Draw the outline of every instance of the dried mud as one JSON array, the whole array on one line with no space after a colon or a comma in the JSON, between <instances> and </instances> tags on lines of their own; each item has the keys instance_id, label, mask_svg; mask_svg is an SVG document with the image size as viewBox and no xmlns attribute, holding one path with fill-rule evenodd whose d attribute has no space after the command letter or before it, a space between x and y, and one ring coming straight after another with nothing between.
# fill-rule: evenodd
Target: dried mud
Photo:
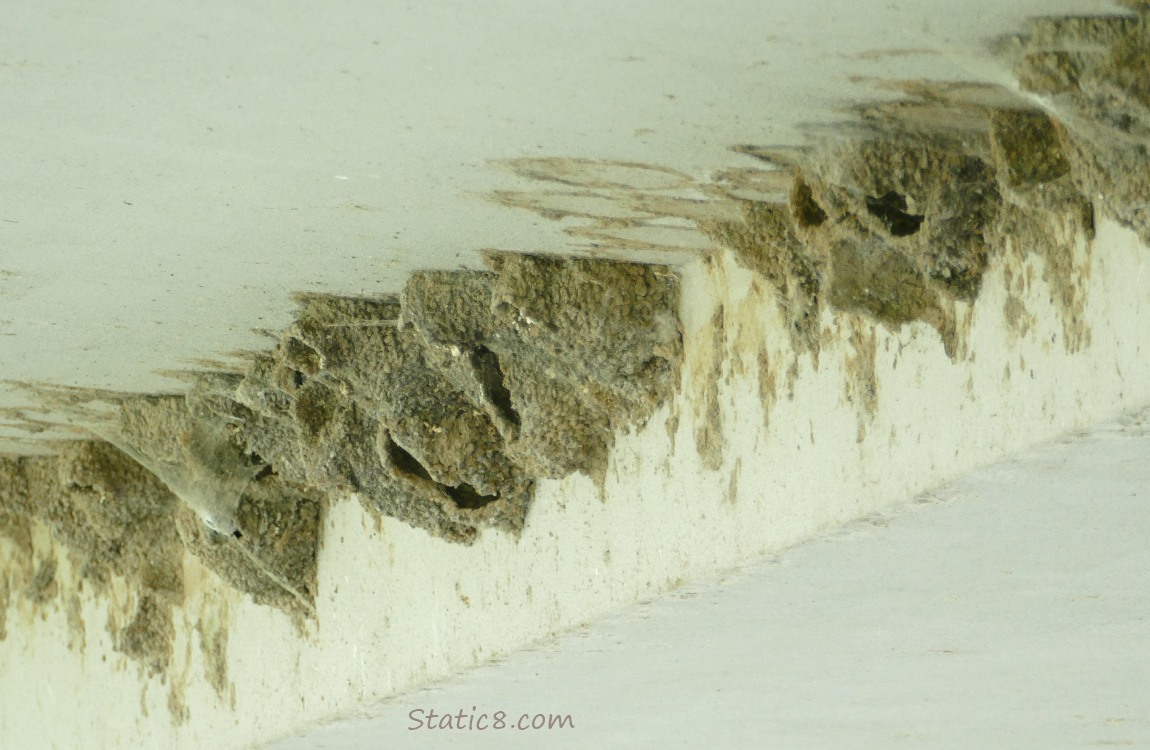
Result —
<instances>
[{"instance_id":1,"label":"dried mud","mask_svg":"<svg viewBox=\"0 0 1150 750\"><path fill-rule=\"evenodd\" d=\"M184 603L183 556L190 552L230 586L303 622L315 615L317 555L327 503L353 493L370 514L395 518L450 542L469 544L486 528L516 535L524 526L538 480L582 473L602 483L615 436L643 425L679 389L683 354L677 261L722 248L754 275L755 293L779 306L790 353L753 341L731 307L715 309L690 370L694 440L704 468L719 471L724 461L721 378L754 367L766 426L783 384L792 398L801 358L817 369L824 348L839 347L844 365L843 401L859 412L859 442L878 407L877 328L932 327L952 361L969 356L965 330L989 269L1000 265L1008 294L1001 315L1012 336L1025 337L1036 324L1024 301L1039 273L1062 324L1061 346L1071 353L1091 344L1084 313L1096 214L1111 217L1150 241L1150 9L1132 1L1130 17L1038 18L1028 33L998 41L996 51L1014 63L1022 93L982 84L893 83L906 96L897 102L857 107L848 128L820 132L802 147L735 146L756 165L718 171L703 181L658 165L548 157L516 159L507 166L539 190L493 192L492 200L563 222L575 250L597 258L488 252L486 270L420 272L396 296L375 298L301 294L295 321L241 371L200 371L182 395L146 396L34 386L41 399L89 430L91 438L61 445L55 456L0 457L0 639L13 601L65 607L79 648L83 644L79 585L99 593L124 580L133 604L124 622L108 617L116 647L154 675L170 669L175 631L173 610ZM199 621L207 680L222 698L227 692L227 623ZM61 560L33 540L45 528L77 581L60 581ZM728 367L730 330L755 360ZM740 481L737 462L726 480L732 503ZM666 429L673 442L681 417L673 413Z\"/></svg>"},{"instance_id":2,"label":"dried mud","mask_svg":"<svg viewBox=\"0 0 1150 750\"><path fill-rule=\"evenodd\" d=\"M4 459L4 483L0 491L0 526L10 542L8 574L17 574L15 562L22 558L29 567L35 555L42 554L25 586L25 597L42 605L57 599L59 588L56 574L58 563L52 552L35 552L31 526L38 523L48 528L53 539L67 551L72 571L84 587L106 594L114 577L128 581L137 604L130 620L122 629L111 622L116 649L139 660L150 672L162 672L170 662L172 642L172 607L183 601L182 550L174 523L182 509L176 497L151 473L107 443L88 441L62 446L57 456ZM82 640L77 602L68 606L70 628Z\"/></svg>"},{"instance_id":3,"label":"dried mud","mask_svg":"<svg viewBox=\"0 0 1150 750\"><path fill-rule=\"evenodd\" d=\"M471 543L485 527L516 534L523 526L537 479L580 472L601 480L615 434L642 424L677 387L681 342L678 320L678 277L664 266L491 253L488 271L426 272L414 275L399 297L375 299L301 294L298 315L272 350L254 356L244 372L197 372L185 395L143 396L67 388L33 387L44 401L98 438L63 444L56 456L1 458L0 531L28 570L21 579L24 598L41 607L58 598L55 557L34 558L33 526L43 524L73 562L79 580L101 590L114 576L127 582L134 604L125 624L112 626L116 647L154 675L166 671L172 659L173 609L184 602L183 555L190 552L231 587L302 622L315 615L316 563L326 502L353 492L370 513L396 518L452 542ZM221 697L226 693L226 626L201 622L201 648L210 682ZM0 594L7 605L12 581L5 575Z\"/></svg>"},{"instance_id":4,"label":"dried mud","mask_svg":"<svg viewBox=\"0 0 1150 750\"><path fill-rule=\"evenodd\" d=\"M1096 212L1112 218L1150 240L1150 14L1145 3L1129 2L1130 16L1035 18L1028 33L995 41L994 50L1014 64L1022 92L984 84L901 81L885 84L906 94L902 101L857 107L848 125L814 130L804 146L739 145L734 150L765 163L762 167L718 170L707 180L691 180L656 165L553 159L519 159L509 165L517 174L538 182L562 184L566 190L492 194L492 200L565 222L572 238L595 238L594 245L573 244L598 253L652 250L690 251L699 244L681 225L674 225L681 238L669 242L668 219L688 222L774 288L795 353L809 356L817 369L826 312L861 314L893 330L916 321L934 327L952 360L966 356L964 310L977 298L990 263L999 262L1021 283L1029 259L1037 259L1063 327L1062 346L1074 352L1090 343L1083 317ZM1020 305L1022 287L1015 287L1006 322L1023 334L1031 317Z\"/></svg>"}]
</instances>

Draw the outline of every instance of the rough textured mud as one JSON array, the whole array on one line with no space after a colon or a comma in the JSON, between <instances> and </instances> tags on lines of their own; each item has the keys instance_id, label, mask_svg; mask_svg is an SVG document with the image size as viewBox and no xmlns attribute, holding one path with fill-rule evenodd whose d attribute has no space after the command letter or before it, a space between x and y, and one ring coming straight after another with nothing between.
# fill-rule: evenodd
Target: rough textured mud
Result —
<instances>
[{"instance_id":1,"label":"rough textured mud","mask_svg":"<svg viewBox=\"0 0 1150 750\"><path fill-rule=\"evenodd\" d=\"M1042 260L1043 276L1062 319L1064 347L1073 352L1090 341L1082 317L1096 210L1103 211L1147 236L1146 139L1132 144L1127 131L1148 120L1135 92L1124 95L1129 117L1116 124L1089 110L1082 96L1050 108L989 85L904 83L907 101L859 108L861 126L851 137L822 137L804 149L741 148L792 176L792 189L786 202L743 201L740 221L700 221L700 227L775 286L791 327L796 351L818 352L821 334L818 324L823 308L865 314L893 329L916 320L936 328L951 358L963 356L963 333L957 306L977 299L986 269L994 257L1016 266L1032 255ZM1143 21L1090 19L1081 29L1110 29L1122 40L1125 65L1138 47L1130 40L1145 32ZM1065 29L1055 32L1040 23L1035 38L1013 42L1028 48L1071 33ZM1007 320L1025 321L1021 310L1010 309ZM1090 68L1091 73L1104 78L1113 68ZM1120 84L1098 82L1092 86L1109 91ZM1035 62L1024 55L1022 67ZM1126 80L1124 91L1138 85Z\"/></svg>"},{"instance_id":2,"label":"rough textured mud","mask_svg":"<svg viewBox=\"0 0 1150 750\"><path fill-rule=\"evenodd\" d=\"M220 384L243 410L234 414L241 439L285 480L322 490L355 491L369 510L395 517L454 541L470 542L482 527L521 529L536 479L580 471L595 477L603 472L614 431L642 423L676 385L680 338L677 321L677 278L660 267L602 261L491 254L489 272L426 272L413 275L399 299L375 301L320 297L306 298L298 322L285 332L279 345L235 384Z\"/></svg>"},{"instance_id":3,"label":"rough textured mud","mask_svg":"<svg viewBox=\"0 0 1150 750\"><path fill-rule=\"evenodd\" d=\"M792 344L797 352L810 352L817 362L819 347L819 317L824 262L807 251L799 235L799 227L792 219L785 204L750 201L743 203L743 217L728 221L703 221L700 226L717 242L731 249L740 262L763 277L775 287L786 310ZM805 185L799 176L795 185Z\"/></svg>"},{"instance_id":4,"label":"rough textured mud","mask_svg":"<svg viewBox=\"0 0 1150 750\"><path fill-rule=\"evenodd\" d=\"M581 472L601 479L615 432L642 424L677 387L681 342L678 320L678 277L665 267L595 260L491 254L487 272L427 272L414 275L400 296L373 299L301 294L299 314L271 351L255 355L245 372L198 372L183 395L143 396L65 388L34 387L44 401L98 438L63 444L55 457L0 458L0 531L6 540L10 572L21 559L24 574L0 579L0 601L6 613L14 581L27 599L42 607L59 598L56 557L37 555L31 542L34 525L45 525L84 581L101 591L114 575L128 583L134 607L121 624L110 620L116 647L154 675L169 668L174 637L173 608L183 602L182 555L189 551L231 586L302 621L315 615L316 565L324 507L331 497L354 492L370 512L395 517L451 541L470 543L485 526L516 533L522 527L537 479ZM201 648L210 682L222 697L227 690L226 625L200 621ZM173 718L183 716L182 702L173 691Z\"/></svg>"},{"instance_id":5,"label":"rough textured mud","mask_svg":"<svg viewBox=\"0 0 1150 750\"><path fill-rule=\"evenodd\" d=\"M4 469L4 491L0 493L0 515L5 533L14 544L31 554L30 524L43 523L66 550L79 579L97 592L106 590L113 575L125 579L138 600L135 613L123 629L113 633L116 647L155 672L162 671L170 661L172 632L171 609L183 600L183 583L180 569L181 551L173 520L180 509L178 501L156 477L109 444L100 442L79 442L61 447L58 456L6 459ZM56 557L41 558L27 588L28 597L41 603L57 597Z\"/></svg>"},{"instance_id":6,"label":"rough textured mud","mask_svg":"<svg viewBox=\"0 0 1150 750\"><path fill-rule=\"evenodd\" d=\"M591 251L682 250L697 246L683 226L693 226L770 286L788 327L791 362L774 362L764 353L760 369L765 412L774 404L778 373L785 373L791 395L802 356L817 370L821 348L843 332L827 323L829 313L857 315L892 330L917 322L934 328L952 360L968 357L967 330L988 269L996 263L1006 279L1008 298L1002 317L1014 337L1031 333L1035 318L1022 301L1040 277L1062 325L1057 343L1071 353L1090 345L1091 334L1083 318L1096 214L1105 214L1150 239L1150 5L1130 0L1130 16L1041 18L1033 21L1030 33L997 41L995 49L1014 62L1023 92L988 84L899 81L885 85L904 94L903 100L857 107L851 124L815 130L803 146L739 145L733 149L761 161L761 166L718 170L707 180L694 180L658 166L550 158L517 160L508 165L521 176L543 183L561 183L566 189L494 194L491 199L563 222L572 238L594 238ZM854 383L850 400L873 413L873 389ZM706 464L714 464L713 441L701 427L695 441ZM668 241L670 225L682 236ZM706 388L693 391L706 401Z\"/></svg>"},{"instance_id":7,"label":"rough textured mud","mask_svg":"<svg viewBox=\"0 0 1150 750\"><path fill-rule=\"evenodd\" d=\"M952 359L964 358L968 309L978 297L990 263L1006 265L1016 281L1026 278L1022 267L1035 257L1063 325L1062 346L1073 352L1090 343L1082 314L1096 211L1101 211L1146 234L1147 189L1146 94L1142 78L1128 74L1146 64L1146 21L1141 18L1047 19L1036 22L1034 35L1001 43L1002 50L1018 57L1024 83L1037 91L1036 74L1025 72L1044 57L1032 52L1070 44L1078 56L1093 45L1094 55L1054 97L1034 99L988 84L901 82L895 85L907 95L903 101L859 107L854 124L832 135L814 135L805 147L740 146L735 149L767 163L763 168L726 169L689 186L697 198L682 198L683 183L667 186L650 179L640 187L590 176L593 168L585 161L531 160L511 165L524 176L586 190L547 191L545 203L521 193L513 204L568 223L571 236L596 237L625 251L650 234L659 218L690 222L773 287L786 320L794 354L809 355L816 369L824 337L824 313L837 311L864 315L893 330L918 321L935 329ZM1010 308L1007 320L1025 326L1025 310ZM658 167L647 165L650 175L664 174ZM1107 107L1125 113L1115 120ZM684 240L667 249L691 246ZM506 194L492 197L508 204Z\"/></svg>"},{"instance_id":8,"label":"rough textured mud","mask_svg":"<svg viewBox=\"0 0 1150 750\"><path fill-rule=\"evenodd\" d=\"M1025 89L1039 95L1072 137L1062 139L1067 146L1069 171L1075 184L1103 211L1138 232L1144 242L1150 242L1150 30L1150 13L1144 3L1127 3L1138 15L1130 16L1043 18L1032 21L1030 33L1002 41L1002 50L1014 59L1020 82Z\"/></svg>"},{"instance_id":9,"label":"rough textured mud","mask_svg":"<svg viewBox=\"0 0 1150 750\"><path fill-rule=\"evenodd\" d=\"M256 602L307 615L316 593L316 562L322 505L319 499L303 490L284 484L272 474L249 485L238 507L237 521L243 537L237 538L216 533L191 514L183 514L177 520L176 526L185 547L235 588L249 593Z\"/></svg>"},{"instance_id":10,"label":"rough textured mud","mask_svg":"<svg viewBox=\"0 0 1150 750\"><path fill-rule=\"evenodd\" d=\"M876 107L859 113L869 128L861 138L828 140L807 151L755 149L754 153L777 168L793 171L793 186L787 203L746 203L742 221L705 223L702 227L750 268L760 271L776 288L784 304L797 350L818 354L821 334L819 322L823 308L865 314L893 328L917 320L935 327L952 357L960 348L953 320L953 304L975 299L988 262L1002 198L992 157L988 122L983 121L983 131L953 133L911 127L900 121L904 104L885 110Z\"/></svg>"}]
</instances>

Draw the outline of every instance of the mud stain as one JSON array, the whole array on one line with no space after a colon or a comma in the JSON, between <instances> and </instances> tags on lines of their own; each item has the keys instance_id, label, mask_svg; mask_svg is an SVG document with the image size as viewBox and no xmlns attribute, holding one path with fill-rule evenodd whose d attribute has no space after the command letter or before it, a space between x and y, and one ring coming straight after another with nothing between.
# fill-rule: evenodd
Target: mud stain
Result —
<instances>
[{"instance_id":1,"label":"mud stain","mask_svg":"<svg viewBox=\"0 0 1150 750\"><path fill-rule=\"evenodd\" d=\"M759 350L757 360L758 392L763 411L763 429L769 429L772 412L778 397L778 385L776 372L772 365L770 355L765 347Z\"/></svg>"},{"instance_id":2,"label":"mud stain","mask_svg":"<svg viewBox=\"0 0 1150 750\"><path fill-rule=\"evenodd\" d=\"M726 316L724 307L720 305L713 315L703 336L710 338L708 350L692 376L699 390L698 399L692 399L695 407L694 422L695 446L704 468L713 471L720 469L723 461L724 447L721 388L726 348Z\"/></svg>"},{"instance_id":3,"label":"mud stain","mask_svg":"<svg viewBox=\"0 0 1150 750\"><path fill-rule=\"evenodd\" d=\"M877 337L874 323L858 316L848 316L844 326L847 332L845 337L850 349L845 358L844 400L854 406L858 415L856 442L862 443L866 436L868 424L873 420L878 406L878 380L876 372Z\"/></svg>"},{"instance_id":4,"label":"mud stain","mask_svg":"<svg viewBox=\"0 0 1150 750\"><path fill-rule=\"evenodd\" d=\"M195 627L199 642L200 651L203 661L205 679L220 699L226 701L234 708L235 700L234 686L228 680L228 657L229 611L226 603L206 605Z\"/></svg>"},{"instance_id":5,"label":"mud stain","mask_svg":"<svg viewBox=\"0 0 1150 750\"><path fill-rule=\"evenodd\" d=\"M726 503L733 504L737 502L739 497L739 480L741 472L742 463L741 458L737 458L729 476L726 494Z\"/></svg>"},{"instance_id":6,"label":"mud stain","mask_svg":"<svg viewBox=\"0 0 1150 750\"><path fill-rule=\"evenodd\" d=\"M692 183L692 177L673 169L644 163L553 157L530 157L511 160L505 164L524 178L584 188L599 188L637 190L664 190L680 188Z\"/></svg>"}]
</instances>

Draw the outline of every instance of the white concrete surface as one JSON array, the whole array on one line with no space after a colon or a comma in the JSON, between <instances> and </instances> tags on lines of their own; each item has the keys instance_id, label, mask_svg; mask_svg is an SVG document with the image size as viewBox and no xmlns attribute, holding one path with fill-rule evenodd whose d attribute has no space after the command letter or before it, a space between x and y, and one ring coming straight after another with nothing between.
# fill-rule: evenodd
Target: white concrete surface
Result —
<instances>
[{"instance_id":1,"label":"white concrete surface","mask_svg":"<svg viewBox=\"0 0 1150 750\"><path fill-rule=\"evenodd\" d=\"M1150 448L1146 414L1046 445L920 496L914 504L875 514L763 562L700 580L453 679L408 692L349 719L266 745L269 750L366 750L385 747L748 748L844 750L983 747L1053 749L1150 746ZM505 712L504 729L496 729L496 711ZM545 727L551 716L571 723Z\"/></svg>"}]
</instances>

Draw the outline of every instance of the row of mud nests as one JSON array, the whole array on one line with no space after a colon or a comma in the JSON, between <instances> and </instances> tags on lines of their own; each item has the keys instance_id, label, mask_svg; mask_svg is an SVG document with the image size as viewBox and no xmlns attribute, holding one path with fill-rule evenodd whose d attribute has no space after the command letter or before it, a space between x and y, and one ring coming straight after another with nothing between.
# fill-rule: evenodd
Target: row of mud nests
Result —
<instances>
[{"instance_id":1,"label":"row of mud nests","mask_svg":"<svg viewBox=\"0 0 1150 750\"><path fill-rule=\"evenodd\" d=\"M316 566L325 505L330 499L354 494L371 515L394 517L451 542L470 544L484 527L516 534L522 529L536 480L581 472L601 482L615 434L644 422L675 388L679 368L678 277L666 267L585 259L489 253L486 271L417 272L396 297L372 298L301 294L296 318L271 350L254 355L242 371L194 372L183 395L147 396L29 385L53 413L64 414L95 438L64 444L55 456L11 457L0 462L0 527L16 560L0 578L0 612L6 612L13 591L41 604L57 599L54 564L36 567L35 526L44 526L69 553L80 580L100 591L126 580L135 593L136 615L114 629L116 647L158 674L170 666L174 634L173 608L184 602L183 558L189 551L231 586L293 615L302 629L315 614Z\"/></svg>"},{"instance_id":2,"label":"row of mud nests","mask_svg":"<svg viewBox=\"0 0 1150 750\"><path fill-rule=\"evenodd\" d=\"M135 614L122 623L110 623L117 648L157 674L169 668L174 632L172 609L184 602L183 555L189 551L232 586L303 621L315 616L316 562L325 504L353 493L369 513L398 519L452 542L470 544L485 527L516 533L523 527L536 481L581 472L601 482L615 434L642 425L680 386L679 280L673 264L491 252L484 271L429 271L415 274L394 298L300 295L296 321L241 371L195 372L184 395L144 396L28 385L55 411L70 413L94 438L63 445L55 456L0 459L0 524L11 562L0 575L0 635L13 596L44 604L59 599L54 558L36 550L34 529L46 526L82 581L99 592L125 580L134 592ZM1150 239L1150 10L1133 2L1131 16L1039 18L1028 33L996 44L1016 68L1020 91L979 84L885 83L907 95L895 103L858 107L849 126L814 132L804 147L737 146L760 166L718 172L703 182L661 166L562 159L522 159L510 166L540 189L493 194L492 200L573 221L567 230L591 249L729 251L772 292L784 315L795 360L820 354L823 313L839 311L894 329L916 320L934 328L952 359L965 357L962 307L975 301L992 258L1007 266L1009 326L1028 325L1022 297L1031 281L1021 262L1037 254L1070 352L1090 344L1082 313L1094 217L1101 212ZM853 398L874 408L877 385L853 384ZM721 460L712 435L698 442L706 466ZM761 374L764 401L774 401L774 371ZM863 353L868 338L859 329L853 347Z\"/></svg>"}]
</instances>

